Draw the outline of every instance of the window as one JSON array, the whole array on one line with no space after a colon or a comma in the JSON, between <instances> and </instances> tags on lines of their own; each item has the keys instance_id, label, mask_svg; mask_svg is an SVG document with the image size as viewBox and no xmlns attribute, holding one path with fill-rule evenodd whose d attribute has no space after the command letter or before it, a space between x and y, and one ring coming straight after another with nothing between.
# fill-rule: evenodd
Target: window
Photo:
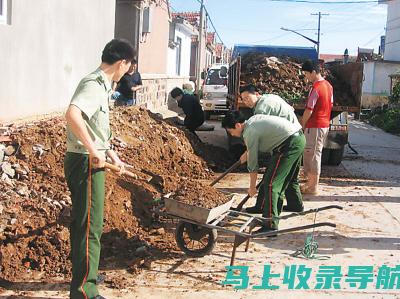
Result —
<instances>
[{"instance_id":1,"label":"window","mask_svg":"<svg viewBox=\"0 0 400 299\"><path fill-rule=\"evenodd\" d=\"M181 62L182 48L181 50L182 44L182 39L179 37L177 37L176 48L176 75L180 76L181 74Z\"/></svg>"},{"instance_id":2,"label":"window","mask_svg":"<svg viewBox=\"0 0 400 299\"><path fill-rule=\"evenodd\" d=\"M220 69L210 69L208 72L208 74L206 80L206 85L224 85L224 79L220 77L219 70Z\"/></svg>"},{"instance_id":3,"label":"window","mask_svg":"<svg viewBox=\"0 0 400 299\"><path fill-rule=\"evenodd\" d=\"M10 4L11 0L0 0L0 24L10 24L10 17L9 13L11 5L10 7Z\"/></svg>"}]
</instances>

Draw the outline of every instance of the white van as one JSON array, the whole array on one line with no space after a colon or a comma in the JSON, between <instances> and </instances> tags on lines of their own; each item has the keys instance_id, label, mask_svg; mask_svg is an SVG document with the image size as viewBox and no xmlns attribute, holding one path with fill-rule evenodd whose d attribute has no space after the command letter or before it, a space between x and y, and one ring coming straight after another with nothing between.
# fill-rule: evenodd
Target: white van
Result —
<instances>
[{"instance_id":1,"label":"white van","mask_svg":"<svg viewBox=\"0 0 400 299\"><path fill-rule=\"evenodd\" d=\"M204 111L205 119L209 119L211 114L223 114L228 111L227 100L228 86L227 88L228 72L228 65L222 64L214 64L208 69L207 73L203 72L202 76L204 80L202 90L202 96L201 103Z\"/></svg>"}]
</instances>

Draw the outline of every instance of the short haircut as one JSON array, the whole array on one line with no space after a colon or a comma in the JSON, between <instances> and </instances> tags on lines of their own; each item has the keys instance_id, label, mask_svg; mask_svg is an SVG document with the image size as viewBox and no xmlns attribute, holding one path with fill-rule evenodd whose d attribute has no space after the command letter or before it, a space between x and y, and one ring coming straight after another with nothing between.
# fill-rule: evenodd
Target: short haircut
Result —
<instances>
[{"instance_id":1,"label":"short haircut","mask_svg":"<svg viewBox=\"0 0 400 299\"><path fill-rule=\"evenodd\" d=\"M122 39L114 39L107 43L102 53L102 62L111 65L117 62L117 61L124 60L131 61L133 60L135 56L135 52L132 45L126 40Z\"/></svg>"},{"instance_id":2,"label":"short haircut","mask_svg":"<svg viewBox=\"0 0 400 299\"><path fill-rule=\"evenodd\" d=\"M258 90L256 86L252 84L247 84L249 85L242 86L240 89L240 93L247 92L251 93L249 94L254 94L259 91Z\"/></svg>"},{"instance_id":3,"label":"short haircut","mask_svg":"<svg viewBox=\"0 0 400 299\"><path fill-rule=\"evenodd\" d=\"M134 57L131 61L132 64L137 64L137 59L135 58Z\"/></svg>"},{"instance_id":4,"label":"short haircut","mask_svg":"<svg viewBox=\"0 0 400 299\"><path fill-rule=\"evenodd\" d=\"M174 88L171 92L171 97L175 99L176 98L179 96L184 94L182 89L178 87Z\"/></svg>"},{"instance_id":5,"label":"short haircut","mask_svg":"<svg viewBox=\"0 0 400 299\"><path fill-rule=\"evenodd\" d=\"M317 73L320 73L320 68L318 63L311 60L306 60L302 65L302 70L305 71L310 72L310 73L314 71Z\"/></svg>"},{"instance_id":6,"label":"short haircut","mask_svg":"<svg viewBox=\"0 0 400 299\"><path fill-rule=\"evenodd\" d=\"M224 119L222 121L222 127L226 129L234 129L237 123L244 123L246 119L245 118L243 114L239 111L229 111L226 115Z\"/></svg>"}]
</instances>

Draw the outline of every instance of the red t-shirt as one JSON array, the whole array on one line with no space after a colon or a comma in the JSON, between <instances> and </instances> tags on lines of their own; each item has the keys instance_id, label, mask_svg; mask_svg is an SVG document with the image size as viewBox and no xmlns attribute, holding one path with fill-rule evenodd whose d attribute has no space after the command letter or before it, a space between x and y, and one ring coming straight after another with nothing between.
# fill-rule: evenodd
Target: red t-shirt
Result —
<instances>
[{"instance_id":1,"label":"red t-shirt","mask_svg":"<svg viewBox=\"0 0 400 299\"><path fill-rule=\"evenodd\" d=\"M333 89L330 83L324 79L315 82L309 94L306 109L311 110L312 112L311 116L306 124L306 128L325 128L329 127L330 121L330 116L333 104Z\"/></svg>"}]
</instances>

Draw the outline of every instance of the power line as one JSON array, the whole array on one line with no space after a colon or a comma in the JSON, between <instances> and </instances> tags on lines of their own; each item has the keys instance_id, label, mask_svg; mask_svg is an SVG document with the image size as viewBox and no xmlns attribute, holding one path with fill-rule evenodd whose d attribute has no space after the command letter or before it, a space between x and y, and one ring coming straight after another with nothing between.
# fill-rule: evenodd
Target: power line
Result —
<instances>
[{"instance_id":1,"label":"power line","mask_svg":"<svg viewBox=\"0 0 400 299\"><path fill-rule=\"evenodd\" d=\"M214 30L214 31L222 44L226 47L226 46L223 41L221 37L216 29L216 27L215 27L210 15L206 7L201 1L202 0L196 0L199 4L203 6L206 13L206 16L212 26Z\"/></svg>"},{"instance_id":2,"label":"power line","mask_svg":"<svg viewBox=\"0 0 400 299\"><path fill-rule=\"evenodd\" d=\"M213 23L210 15L207 9L205 7L206 15L208 18L208 19L214 30L221 43L225 46L224 42L223 41L215 27Z\"/></svg>"},{"instance_id":3,"label":"power line","mask_svg":"<svg viewBox=\"0 0 400 299\"><path fill-rule=\"evenodd\" d=\"M290 32L288 32L272 37L268 39L255 41L253 42L249 42L249 44L255 44L257 43L270 41L281 38L282 37L290 34ZM315 22L308 22L306 23L302 26L307 26L307 27L313 23ZM300 30L302 30L301 28Z\"/></svg>"},{"instance_id":4,"label":"power line","mask_svg":"<svg viewBox=\"0 0 400 299\"><path fill-rule=\"evenodd\" d=\"M322 4L359 4L378 3L383 3L391 1L392 0L382 0L379 2L376 0L356 1L338 1L334 2L330 1L320 1L302 0L264 0L262 1L276 2L280 2L299 3L303 3Z\"/></svg>"},{"instance_id":5,"label":"power line","mask_svg":"<svg viewBox=\"0 0 400 299\"><path fill-rule=\"evenodd\" d=\"M348 17L343 21L341 22L337 22L339 23L333 26L329 27L328 26L328 30L324 30L324 33L337 32L336 30L337 28L341 28L343 27L348 28L348 26L347 25L354 22L357 22L357 24L362 23L360 19L360 21L356 20L359 17L364 14L365 14L365 11L360 11L359 13L353 14ZM378 6L378 4L371 6L371 8L374 8ZM343 12L339 13L341 14L336 14L338 16L343 15ZM335 15L334 13L330 12L334 15Z\"/></svg>"},{"instance_id":6,"label":"power line","mask_svg":"<svg viewBox=\"0 0 400 299\"><path fill-rule=\"evenodd\" d=\"M379 34L378 34L369 40L367 43L363 44L363 46L365 46L369 44L374 41L374 40L380 36L384 33L384 29L383 31L379 32Z\"/></svg>"}]
</instances>

